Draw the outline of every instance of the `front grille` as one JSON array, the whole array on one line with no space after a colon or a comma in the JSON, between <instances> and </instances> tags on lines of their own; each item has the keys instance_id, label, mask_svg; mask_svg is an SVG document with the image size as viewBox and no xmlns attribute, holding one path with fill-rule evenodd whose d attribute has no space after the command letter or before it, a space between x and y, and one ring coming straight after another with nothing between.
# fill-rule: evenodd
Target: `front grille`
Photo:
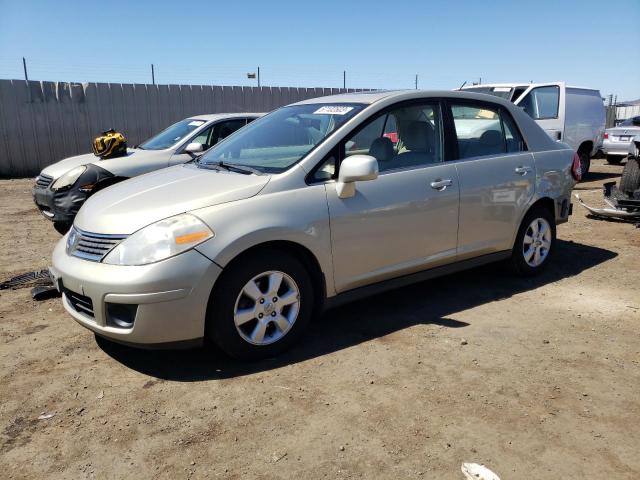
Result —
<instances>
[{"instance_id":1,"label":"front grille","mask_svg":"<svg viewBox=\"0 0 640 480\"><path fill-rule=\"evenodd\" d=\"M69 234L68 245L69 245L68 252L70 255L92 261L99 262L116 246L128 236L126 235L112 235L89 233L73 228Z\"/></svg>"},{"instance_id":2,"label":"front grille","mask_svg":"<svg viewBox=\"0 0 640 480\"><path fill-rule=\"evenodd\" d=\"M44 189L48 187L52 182L53 181L53 177L42 174L40 174L36 179L36 188L40 188Z\"/></svg>"},{"instance_id":3,"label":"front grille","mask_svg":"<svg viewBox=\"0 0 640 480\"><path fill-rule=\"evenodd\" d=\"M91 298L74 292L64 287L64 293L67 299L74 309L78 312L89 316L94 319L94 313L93 306Z\"/></svg>"}]
</instances>

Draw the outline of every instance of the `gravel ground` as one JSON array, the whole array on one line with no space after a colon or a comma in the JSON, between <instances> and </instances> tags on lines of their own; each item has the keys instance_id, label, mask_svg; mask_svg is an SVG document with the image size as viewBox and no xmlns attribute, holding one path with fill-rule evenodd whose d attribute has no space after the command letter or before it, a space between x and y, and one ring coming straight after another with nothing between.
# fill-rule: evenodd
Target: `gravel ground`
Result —
<instances>
[{"instance_id":1,"label":"gravel ground","mask_svg":"<svg viewBox=\"0 0 640 480\"><path fill-rule=\"evenodd\" d=\"M577 204L570 222L559 227L556 259L545 275L529 280L515 279L494 265L423 283L330 311L312 326L303 344L279 358L255 364L240 364L210 350L159 352L138 351L98 340L64 313L59 299L33 302L27 289L0 292L0 467L3 478L414 478L461 479L461 462L482 462L505 479L607 478L638 479L640 468L640 230L626 223L589 219ZM58 234L36 211L30 199L31 180L0 181L0 279L46 267ZM596 160L590 180L576 187L590 203L602 204L601 183L618 177L622 168Z\"/></svg>"}]
</instances>

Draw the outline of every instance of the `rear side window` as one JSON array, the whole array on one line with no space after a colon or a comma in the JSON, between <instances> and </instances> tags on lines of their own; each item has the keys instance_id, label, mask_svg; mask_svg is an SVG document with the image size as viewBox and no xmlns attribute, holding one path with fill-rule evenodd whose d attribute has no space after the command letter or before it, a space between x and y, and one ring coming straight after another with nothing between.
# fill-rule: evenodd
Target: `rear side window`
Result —
<instances>
[{"instance_id":1,"label":"rear side window","mask_svg":"<svg viewBox=\"0 0 640 480\"><path fill-rule=\"evenodd\" d=\"M526 150L523 140L510 116L497 107L473 105L469 104L452 104L451 109L457 136L459 158L467 158L498 155Z\"/></svg>"},{"instance_id":2,"label":"rear side window","mask_svg":"<svg viewBox=\"0 0 640 480\"><path fill-rule=\"evenodd\" d=\"M519 104L529 116L536 120L549 119L553 119L558 117L559 101L560 90L558 86L545 86L543 87L537 87L531 90L523 99Z\"/></svg>"}]
</instances>

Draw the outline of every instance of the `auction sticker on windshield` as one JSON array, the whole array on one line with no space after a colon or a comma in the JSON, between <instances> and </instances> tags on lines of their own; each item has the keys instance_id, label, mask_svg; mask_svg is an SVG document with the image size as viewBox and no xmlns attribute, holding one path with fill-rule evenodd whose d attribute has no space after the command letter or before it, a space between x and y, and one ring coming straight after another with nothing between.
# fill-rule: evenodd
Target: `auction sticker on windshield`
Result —
<instances>
[{"instance_id":1,"label":"auction sticker on windshield","mask_svg":"<svg viewBox=\"0 0 640 480\"><path fill-rule=\"evenodd\" d=\"M322 106L322 107L313 112L313 114L327 114L340 115L344 115L353 110L353 107L345 106Z\"/></svg>"},{"instance_id":2,"label":"auction sticker on windshield","mask_svg":"<svg viewBox=\"0 0 640 480\"><path fill-rule=\"evenodd\" d=\"M206 122L204 121L194 120L196 121L192 121L187 125L191 126L195 126L197 127L202 125Z\"/></svg>"}]
</instances>

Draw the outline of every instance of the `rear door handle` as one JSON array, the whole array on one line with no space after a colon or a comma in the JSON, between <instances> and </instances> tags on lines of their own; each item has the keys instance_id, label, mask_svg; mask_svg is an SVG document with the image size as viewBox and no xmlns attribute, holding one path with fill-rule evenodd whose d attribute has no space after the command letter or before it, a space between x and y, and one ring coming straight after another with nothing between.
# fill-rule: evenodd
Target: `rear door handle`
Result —
<instances>
[{"instance_id":1,"label":"rear door handle","mask_svg":"<svg viewBox=\"0 0 640 480\"><path fill-rule=\"evenodd\" d=\"M430 183L431 188L435 189L439 191L442 191L446 189L446 187L451 186L453 183L451 179L438 179Z\"/></svg>"},{"instance_id":2,"label":"rear door handle","mask_svg":"<svg viewBox=\"0 0 640 480\"><path fill-rule=\"evenodd\" d=\"M519 174L519 175L523 175L523 176L532 171L532 168L528 166L520 166L515 168L515 172Z\"/></svg>"}]
</instances>

